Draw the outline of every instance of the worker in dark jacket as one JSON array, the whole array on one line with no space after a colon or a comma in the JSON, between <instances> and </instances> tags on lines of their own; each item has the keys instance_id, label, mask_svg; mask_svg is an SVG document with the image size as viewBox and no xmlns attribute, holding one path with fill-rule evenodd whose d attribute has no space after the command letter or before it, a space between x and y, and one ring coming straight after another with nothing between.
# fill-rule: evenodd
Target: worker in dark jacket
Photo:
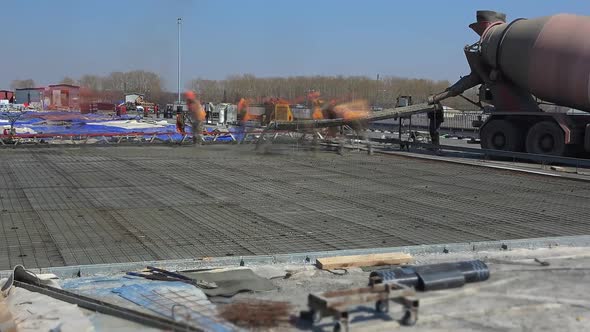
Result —
<instances>
[{"instance_id":1,"label":"worker in dark jacket","mask_svg":"<svg viewBox=\"0 0 590 332\"><path fill-rule=\"evenodd\" d=\"M237 144L240 144L244 142L248 133L248 123L251 119L251 116L249 112L249 102L247 99L241 98L237 106L239 126L241 137Z\"/></svg>"}]
</instances>

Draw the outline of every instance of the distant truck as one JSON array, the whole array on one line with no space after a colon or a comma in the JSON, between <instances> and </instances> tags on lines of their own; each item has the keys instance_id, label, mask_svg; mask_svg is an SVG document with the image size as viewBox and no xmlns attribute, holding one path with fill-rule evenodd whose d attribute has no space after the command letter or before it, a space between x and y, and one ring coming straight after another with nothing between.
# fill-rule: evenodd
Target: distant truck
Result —
<instances>
[{"instance_id":1,"label":"distant truck","mask_svg":"<svg viewBox=\"0 0 590 332\"><path fill-rule=\"evenodd\" d=\"M142 114L146 115L151 112L155 112L156 105L153 103L145 101L145 96L142 94L137 94L134 93L130 94L126 94L124 103L127 113L133 113L137 112L137 113L141 112Z\"/></svg>"}]
</instances>

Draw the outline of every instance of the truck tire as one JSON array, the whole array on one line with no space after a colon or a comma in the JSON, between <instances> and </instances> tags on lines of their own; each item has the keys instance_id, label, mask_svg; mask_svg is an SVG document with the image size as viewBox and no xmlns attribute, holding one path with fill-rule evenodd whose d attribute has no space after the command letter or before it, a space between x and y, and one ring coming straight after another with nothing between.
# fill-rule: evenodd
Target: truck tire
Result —
<instances>
[{"instance_id":1,"label":"truck tire","mask_svg":"<svg viewBox=\"0 0 590 332\"><path fill-rule=\"evenodd\" d=\"M528 132L526 139L526 152L534 154L540 154L560 156L566 155L568 149L566 144L563 130L555 122L549 121L542 121L534 125Z\"/></svg>"},{"instance_id":2,"label":"truck tire","mask_svg":"<svg viewBox=\"0 0 590 332\"><path fill-rule=\"evenodd\" d=\"M490 120L481 130L480 135L481 145L483 149L510 151L521 152L524 147L524 142L523 135L513 123L506 120Z\"/></svg>"}]
</instances>

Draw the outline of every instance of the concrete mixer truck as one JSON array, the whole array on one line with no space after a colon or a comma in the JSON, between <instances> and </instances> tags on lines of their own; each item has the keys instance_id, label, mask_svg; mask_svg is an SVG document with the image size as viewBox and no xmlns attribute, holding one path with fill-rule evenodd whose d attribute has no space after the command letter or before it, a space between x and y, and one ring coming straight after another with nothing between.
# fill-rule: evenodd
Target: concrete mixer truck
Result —
<instances>
[{"instance_id":1,"label":"concrete mixer truck","mask_svg":"<svg viewBox=\"0 0 590 332\"><path fill-rule=\"evenodd\" d=\"M476 44L466 46L464 50L471 72L443 92L429 97L429 104L437 104L444 99L462 94L466 90L479 86L479 105L490 114L480 128L481 148L554 155L567 155L590 152L590 37L590 17L563 14L533 19L517 19L507 24L505 14L492 11L478 11L476 17L477 21L469 26L481 37ZM579 111L575 112L549 112L542 106L547 103Z\"/></svg>"}]
</instances>

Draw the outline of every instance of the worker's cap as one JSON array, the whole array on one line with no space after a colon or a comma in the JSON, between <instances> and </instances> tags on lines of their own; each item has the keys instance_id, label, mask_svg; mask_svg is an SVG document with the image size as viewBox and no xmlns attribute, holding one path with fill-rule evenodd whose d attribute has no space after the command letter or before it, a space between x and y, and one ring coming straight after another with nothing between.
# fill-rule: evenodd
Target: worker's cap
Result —
<instances>
[{"instance_id":1,"label":"worker's cap","mask_svg":"<svg viewBox=\"0 0 590 332\"><path fill-rule=\"evenodd\" d=\"M506 14L498 12L487 10L481 10L476 12L476 22L469 25L472 30L474 30L480 37L488 27L493 24L498 22L505 23L506 21Z\"/></svg>"},{"instance_id":2,"label":"worker's cap","mask_svg":"<svg viewBox=\"0 0 590 332\"><path fill-rule=\"evenodd\" d=\"M196 100L197 96L196 96L195 92L191 91L186 91L184 94L186 100Z\"/></svg>"}]
</instances>

